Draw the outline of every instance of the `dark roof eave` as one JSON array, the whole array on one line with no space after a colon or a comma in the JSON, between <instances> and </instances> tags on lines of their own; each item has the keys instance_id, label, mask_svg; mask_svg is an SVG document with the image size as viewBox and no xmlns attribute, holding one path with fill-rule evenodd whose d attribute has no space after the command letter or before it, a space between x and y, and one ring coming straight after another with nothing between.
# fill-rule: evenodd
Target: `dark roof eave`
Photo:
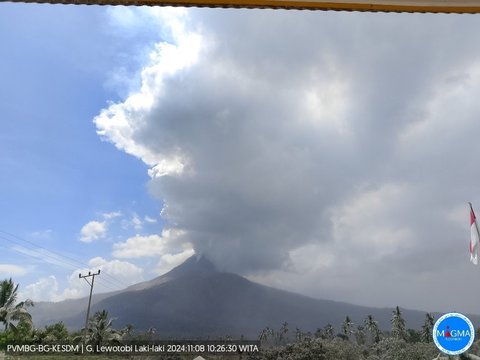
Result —
<instances>
[{"instance_id":1,"label":"dark roof eave","mask_svg":"<svg viewBox=\"0 0 480 360\"><path fill-rule=\"evenodd\" d=\"M350 1L308 1L286 0L10 0L7 2L29 3L67 4L86 5L104 5L145 6L173 6L196 7L229 8L256 8L279 9L296 9L348 11L375 12L424 13L440 13L473 14L480 13L480 1L472 1L461 4L454 1L409 1L407 5L405 1Z\"/></svg>"}]
</instances>

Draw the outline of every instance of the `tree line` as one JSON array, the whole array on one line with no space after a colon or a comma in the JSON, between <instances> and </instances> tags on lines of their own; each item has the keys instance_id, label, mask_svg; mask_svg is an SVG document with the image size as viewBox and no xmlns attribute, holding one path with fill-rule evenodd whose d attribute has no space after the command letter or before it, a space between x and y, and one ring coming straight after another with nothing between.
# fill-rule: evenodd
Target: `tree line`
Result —
<instances>
[{"instance_id":1,"label":"tree line","mask_svg":"<svg viewBox=\"0 0 480 360\"><path fill-rule=\"evenodd\" d=\"M406 322L403 317L401 309L397 306L392 312L390 331L382 331L372 315L368 315L361 324L355 325L349 316L346 316L340 327L338 332L332 324L328 324L314 332L305 332L298 328L291 331L286 321L277 330L267 327L260 332L259 337L263 349L261 353L249 355L249 360L314 360L430 360L436 358L440 353L433 343L432 337L434 322L434 317L426 312L424 323L420 330L407 329Z\"/></svg>"}]
</instances>

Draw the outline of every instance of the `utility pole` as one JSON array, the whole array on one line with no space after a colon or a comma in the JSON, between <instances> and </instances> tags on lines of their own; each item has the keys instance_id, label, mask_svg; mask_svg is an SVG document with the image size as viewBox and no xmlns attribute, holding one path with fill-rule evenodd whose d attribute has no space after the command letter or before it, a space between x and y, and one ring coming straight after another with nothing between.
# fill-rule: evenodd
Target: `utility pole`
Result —
<instances>
[{"instance_id":1,"label":"utility pole","mask_svg":"<svg viewBox=\"0 0 480 360\"><path fill-rule=\"evenodd\" d=\"M88 275L83 275L79 272L79 278L83 278L90 286L90 292L88 305L85 323L84 336L84 344L86 343L87 337L87 331L89 314L90 310L91 300L94 282L95 276L100 275L100 268L97 273L91 273L89 270ZM92 277L92 281L87 280L88 277Z\"/></svg>"}]
</instances>

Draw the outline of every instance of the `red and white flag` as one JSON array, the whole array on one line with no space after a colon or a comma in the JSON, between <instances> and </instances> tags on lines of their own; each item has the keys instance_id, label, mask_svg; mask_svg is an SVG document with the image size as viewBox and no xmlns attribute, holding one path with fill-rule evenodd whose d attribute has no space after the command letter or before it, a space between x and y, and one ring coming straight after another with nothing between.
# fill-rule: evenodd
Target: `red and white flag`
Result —
<instances>
[{"instance_id":1,"label":"red and white flag","mask_svg":"<svg viewBox=\"0 0 480 360\"><path fill-rule=\"evenodd\" d=\"M478 265L477 249L480 242L478 229L475 214L471 203L469 203L470 207L470 218L471 234L469 250L470 250L470 260L473 264Z\"/></svg>"}]
</instances>

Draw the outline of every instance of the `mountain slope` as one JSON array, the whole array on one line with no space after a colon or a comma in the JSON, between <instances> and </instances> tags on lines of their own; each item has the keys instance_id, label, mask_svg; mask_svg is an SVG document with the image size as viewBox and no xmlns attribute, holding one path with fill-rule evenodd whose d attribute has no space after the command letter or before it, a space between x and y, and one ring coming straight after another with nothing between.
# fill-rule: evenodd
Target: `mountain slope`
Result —
<instances>
[{"instance_id":1,"label":"mountain slope","mask_svg":"<svg viewBox=\"0 0 480 360\"><path fill-rule=\"evenodd\" d=\"M381 328L389 329L392 309L370 308L332 301L315 299L257 284L235 274L219 272L206 258L194 256L178 267L168 273L153 280L133 285L121 292L105 294L94 301L91 312L106 309L112 317L116 318L114 325L118 328L130 323L140 332L152 327L156 328L159 335L163 337L202 337L223 335L257 337L259 332L266 326L278 329L284 321L288 321L290 329L300 328L306 331L313 331L331 322L339 333L340 325L347 315L359 326L369 313L376 318ZM425 313L419 311L403 310L408 327L419 329L423 322ZM61 318L69 328L79 328L83 325L86 302L81 311Z\"/></svg>"}]
</instances>

